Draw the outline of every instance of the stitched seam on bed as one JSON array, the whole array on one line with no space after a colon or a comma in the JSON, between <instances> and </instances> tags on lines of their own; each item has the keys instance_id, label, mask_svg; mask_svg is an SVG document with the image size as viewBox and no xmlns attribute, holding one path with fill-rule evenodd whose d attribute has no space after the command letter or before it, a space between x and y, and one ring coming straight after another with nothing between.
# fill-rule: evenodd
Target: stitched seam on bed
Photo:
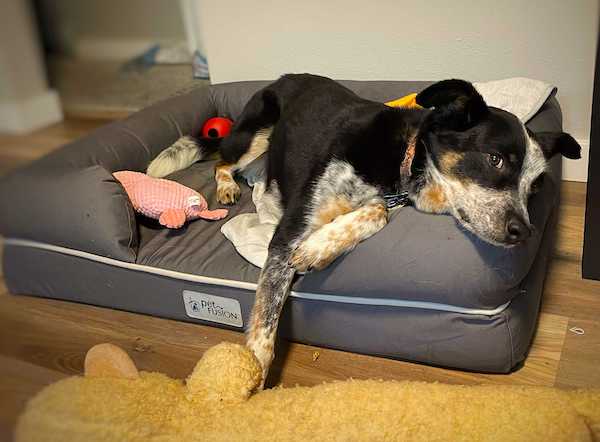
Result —
<instances>
[{"instance_id":1,"label":"stitched seam on bed","mask_svg":"<svg viewBox=\"0 0 600 442\"><path fill-rule=\"evenodd\" d=\"M149 157L153 156L150 149L142 139L130 129L122 123L121 127L123 131L127 134L128 134L138 141L146 151Z\"/></svg>"},{"instance_id":2,"label":"stitched seam on bed","mask_svg":"<svg viewBox=\"0 0 600 442\"><path fill-rule=\"evenodd\" d=\"M164 121L166 120L168 124L172 125L176 131L178 135L178 139L184 136L180 126L170 113L169 113L165 116L161 115L160 119Z\"/></svg>"},{"instance_id":3,"label":"stitched seam on bed","mask_svg":"<svg viewBox=\"0 0 600 442\"><path fill-rule=\"evenodd\" d=\"M126 262L56 245L42 243L35 241L12 238L5 238L5 245L35 248L71 256L79 257L88 260L131 270L148 273L160 276L204 284L254 291L257 284L191 274L133 263ZM342 295L321 294L291 291L290 296L294 298L349 304L398 307L450 312L476 316L492 316L502 313L510 306L510 301L494 309L471 309L463 307L437 303L390 299L386 298L367 298Z\"/></svg>"},{"instance_id":4,"label":"stitched seam on bed","mask_svg":"<svg viewBox=\"0 0 600 442\"><path fill-rule=\"evenodd\" d=\"M129 238L127 246L128 252L131 254L133 263L137 260L137 253L133 250L132 246L133 242L134 234L132 226L132 222L129 203L128 205L129 199L127 198L121 198L125 195L120 193L119 197L123 200L128 220L127 221L129 233ZM120 183L115 179L111 172L104 168L105 171L109 174L116 184L122 187ZM123 193L125 192L123 188Z\"/></svg>"},{"instance_id":5,"label":"stitched seam on bed","mask_svg":"<svg viewBox=\"0 0 600 442\"><path fill-rule=\"evenodd\" d=\"M137 253L133 250L132 246L133 242L134 234L132 226L132 221L131 217L129 199L127 198L122 198L124 194L119 195L123 201L125 208L125 212L127 213L128 223L129 235L129 239L127 247L129 252L132 256L133 263L137 260ZM119 182L115 180L116 184L122 187ZM114 176L109 172L109 173L114 180ZM125 192L124 190L123 188L123 192Z\"/></svg>"},{"instance_id":6,"label":"stitched seam on bed","mask_svg":"<svg viewBox=\"0 0 600 442\"><path fill-rule=\"evenodd\" d=\"M215 101L214 93L214 89L213 87L209 87L208 92L208 100L211 106L211 108L209 114L213 115L217 115L218 114L218 110Z\"/></svg>"},{"instance_id":7,"label":"stitched seam on bed","mask_svg":"<svg viewBox=\"0 0 600 442\"><path fill-rule=\"evenodd\" d=\"M514 346L512 334L509 323L509 319L508 314L505 310L502 314L507 328L509 340L510 360L510 364L511 370L514 365Z\"/></svg>"},{"instance_id":8,"label":"stitched seam on bed","mask_svg":"<svg viewBox=\"0 0 600 442\"><path fill-rule=\"evenodd\" d=\"M133 251L132 247L134 234L132 226L131 212L131 208L129 204L128 205L129 200L124 198L125 206L126 213L127 213L129 229L130 233L130 237L129 241L128 248L132 255L133 261L134 263L137 259L137 253Z\"/></svg>"}]
</instances>

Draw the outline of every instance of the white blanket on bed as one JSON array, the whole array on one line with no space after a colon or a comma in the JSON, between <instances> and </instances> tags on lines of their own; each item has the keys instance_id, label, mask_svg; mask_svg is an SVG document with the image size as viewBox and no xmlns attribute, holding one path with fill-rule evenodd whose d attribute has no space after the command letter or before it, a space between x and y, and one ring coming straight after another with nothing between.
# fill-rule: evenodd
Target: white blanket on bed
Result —
<instances>
[{"instance_id":1,"label":"white blanket on bed","mask_svg":"<svg viewBox=\"0 0 600 442\"><path fill-rule=\"evenodd\" d=\"M262 268L267 257L268 247L279 219L277 208L273 206L271 198L263 198L265 187L264 179L258 180L253 176L247 177L249 185L253 186L252 198L256 208L256 213L248 213L239 215L231 219L221 227L221 231L227 239L231 241L240 255L255 266ZM525 123L531 119L548 99L556 93L556 87L544 82L527 78L518 77L501 80L474 83L475 87L482 96L488 105L506 110L512 113Z\"/></svg>"}]
</instances>

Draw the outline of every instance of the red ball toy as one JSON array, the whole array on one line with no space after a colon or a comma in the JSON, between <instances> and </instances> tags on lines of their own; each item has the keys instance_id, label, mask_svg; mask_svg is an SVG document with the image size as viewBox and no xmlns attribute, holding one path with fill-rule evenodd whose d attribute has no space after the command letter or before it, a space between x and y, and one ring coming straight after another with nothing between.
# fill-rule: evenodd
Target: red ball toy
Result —
<instances>
[{"instance_id":1,"label":"red ball toy","mask_svg":"<svg viewBox=\"0 0 600 442\"><path fill-rule=\"evenodd\" d=\"M232 120L227 118L219 117L215 117L207 120L204 124L201 131L201 135L206 138L221 138L227 136L229 133L233 124Z\"/></svg>"}]
</instances>

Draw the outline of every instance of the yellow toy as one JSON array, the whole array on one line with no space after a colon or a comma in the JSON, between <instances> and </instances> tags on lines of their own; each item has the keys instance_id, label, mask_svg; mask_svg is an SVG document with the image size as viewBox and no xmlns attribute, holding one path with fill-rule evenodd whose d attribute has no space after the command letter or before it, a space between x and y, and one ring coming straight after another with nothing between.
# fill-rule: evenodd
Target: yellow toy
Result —
<instances>
[{"instance_id":1,"label":"yellow toy","mask_svg":"<svg viewBox=\"0 0 600 442\"><path fill-rule=\"evenodd\" d=\"M561 391L549 388L490 386L459 386L432 383L365 380L351 380L310 387L278 388L252 393L261 381L261 369L253 354L242 345L223 343L207 350L186 383L158 373L140 373L124 351L110 344L102 344L91 349L86 358L84 377L72 377L48 386L29 402L17 425L16 442L55 441L288 441L327 440L374 441L387 440L420 441L430 440L583 441L600 440L600 390Z\"/></svg>"},{"instance_id":2,"label":"yellow toy","mask_svg":"<svg viewBox=\"0 0 600 442\"><path fill-rule=\"evenodd\" d=\"M416 101L417 93L412 93L398 99L384 103L388 106L393 107L416 108L422 108Z\"/></svg>"}]
</instances>

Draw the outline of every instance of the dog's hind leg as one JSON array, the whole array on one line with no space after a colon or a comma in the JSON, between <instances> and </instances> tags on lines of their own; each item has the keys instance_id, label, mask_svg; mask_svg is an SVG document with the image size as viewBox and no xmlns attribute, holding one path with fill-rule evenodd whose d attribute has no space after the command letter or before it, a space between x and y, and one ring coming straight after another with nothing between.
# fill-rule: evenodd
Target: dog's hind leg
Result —
<instances>
[{"instance_id":1,"label":"dog's hind leg","mask_svg":"<svg viewBox=\"0 0 600 442\"><path fill-rule=\"evenodd\" d=\"M279 118L279 109L275 93L266 88L255 94L249 101L234 126L229 136L224 139L220 148L221 156L223 160L216 168L215 177L217 184L217 200L224 204L234 204L240 196L240 189L233 177L236 172L242 170L255 159L268 150L270 137L274 126Z\"/></svg>"}]
</instances>

